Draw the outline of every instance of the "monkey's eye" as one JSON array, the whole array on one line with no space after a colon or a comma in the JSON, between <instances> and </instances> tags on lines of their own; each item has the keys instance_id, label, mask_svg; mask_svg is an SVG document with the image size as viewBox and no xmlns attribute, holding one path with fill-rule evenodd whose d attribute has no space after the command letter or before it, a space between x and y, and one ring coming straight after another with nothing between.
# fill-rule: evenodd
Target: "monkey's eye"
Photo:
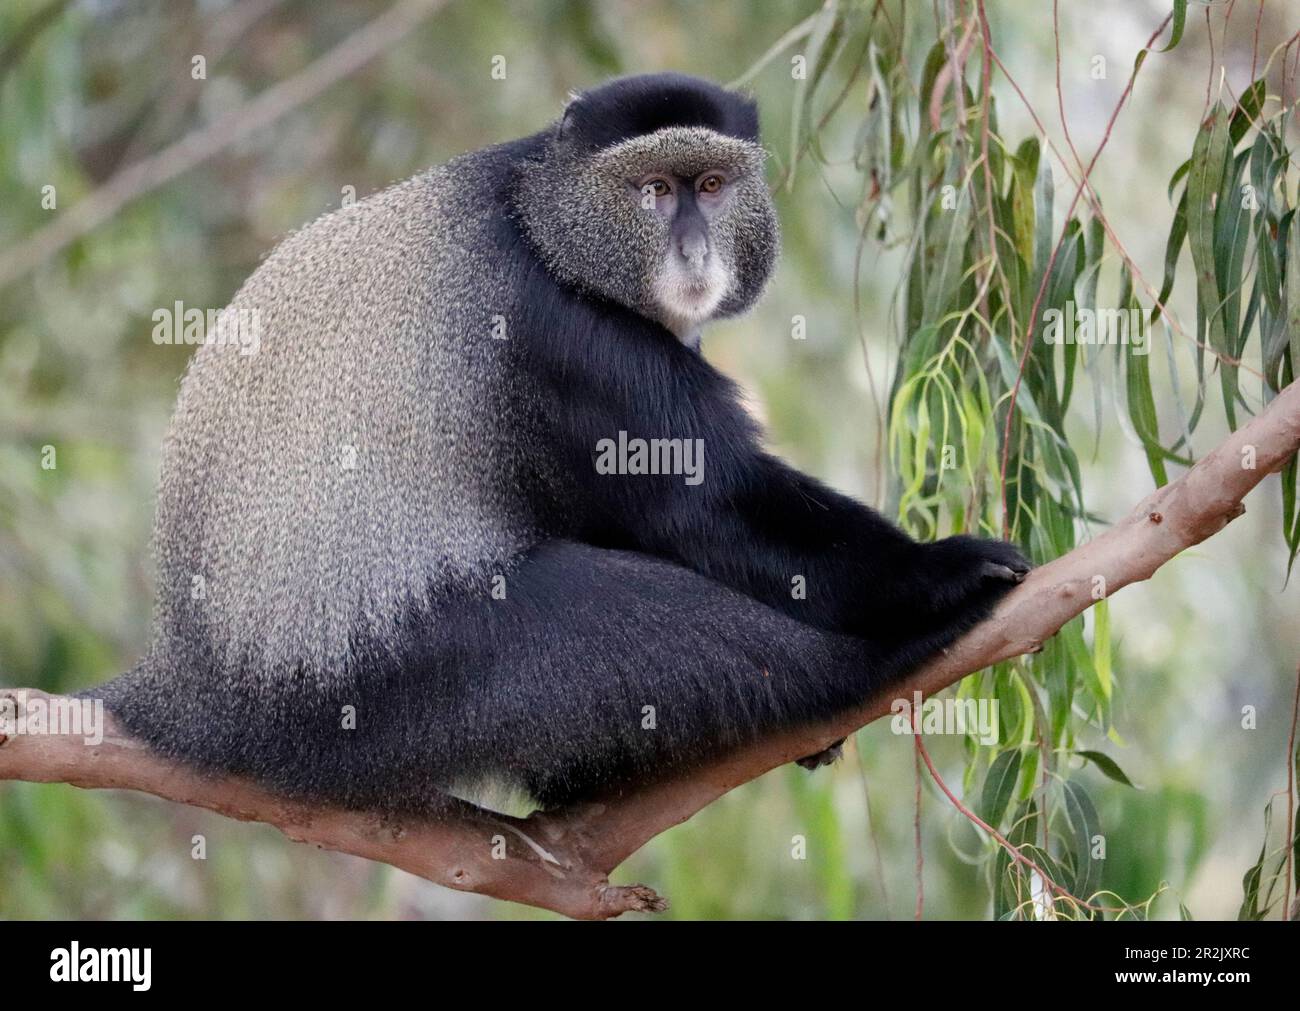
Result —
<instances>
[{"instance_id":1,"label":"monkey's eye","mask_svg":"<svg viewBox=\"0 0 1300 1011\"><path fill-rule=\"evenodd\" d=\"M700 192L708 194L716 194L721 190L724 184L724 179L719 175L715 174L711 174L704 177L700 182L698 188Z\"/></svg>"},{"instance_id":2,"label":"monkey's eye","mask_svg":"<svg viewBox=\"0 0 1300 1011\"><path fill-rule=\"evenodd\" d=\"M652 195L656 198L661 198L667 196L671 192L671 188L665 180L656 178L648 181L641 186L641 193Z\"/></svg>"}]
</instances>

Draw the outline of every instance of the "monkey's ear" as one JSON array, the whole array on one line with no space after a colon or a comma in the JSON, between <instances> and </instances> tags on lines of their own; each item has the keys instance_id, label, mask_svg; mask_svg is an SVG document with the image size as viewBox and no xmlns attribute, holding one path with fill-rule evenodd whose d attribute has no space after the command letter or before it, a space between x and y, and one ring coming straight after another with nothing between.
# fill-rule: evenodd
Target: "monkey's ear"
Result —
<instances>
[{"instance_id":1,"label":"monkey's ear","mask_svg":"<svg viewBox=\"0 0 1300 1011\"><path fill-rule=\"evenodd\" d=\"M571 120L571 115L582 98L582 93L571 91L568 95L565 107L556 129L556 137L560 140L566 140L571 136L574 126Z\"/></svg>"}]
</instances>

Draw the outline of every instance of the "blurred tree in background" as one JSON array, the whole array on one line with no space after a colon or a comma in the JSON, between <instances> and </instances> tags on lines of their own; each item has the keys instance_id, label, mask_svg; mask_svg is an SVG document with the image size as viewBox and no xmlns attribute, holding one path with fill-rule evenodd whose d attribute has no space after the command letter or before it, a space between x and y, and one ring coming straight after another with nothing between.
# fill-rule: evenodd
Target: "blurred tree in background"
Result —
<instances>
[{"instance_id":1,"label":"blurred tree in background","mask_svg":"<svg viewBox=\"0 0 1300 1011\"><path fill-rule=\"evenodd\" d=\"M673 69L750 87L759 100L784 238L784 264L759 311L706 333L705 354L744 383L779 452L928 537L960 529L1012 534L1041 562L1086 539L1260 406L1300 368L1300 330L1285 325L1300 300L1294 145L1300 0L1208 4L1105 1L1088 7L967 2L589 2L306 3L301 0L16 0L0 11L0 684L75 691L124 670L145 647L153 588L147 543L160 440L190 347L155 345L151 315L160 306L221 307L278 239L316 216L463 151L531 132L557 116L567 94L617 74ZM998 742L928 736L925 747L944 783L1079 897L1134 915L1220 917L1280 908L1279 857L1288 837L1285 795L1266 835L1262 810L1286 784L1300 631L1288 563L1298 539L1294 468L1253 495L1250 512L1220 535L1070 625L1040 654L967 680L957 692L1001 702ZM922 878L925 917L1035 916L1036 883L947 801L906 737L882 721L857 735L844 762L813 776L787 768L741 788L640 852L619 876L662 884L678 917L911 917ZM543 915L439 888L376 864L292 845L271 830L132 795L93 795L65 786L0 785L0 917L411 917ZM1045 311L1068 303L1140 311L1150 354L1045 341ZM341 79L298 95L272 89L319 78L405 9L411 21ZM278 100L273 119L229 136ZM207 838L207 860L191 859L194 836ZM1104 860L1081 859L1101 836Z\"/></svg>"}]
</instances>

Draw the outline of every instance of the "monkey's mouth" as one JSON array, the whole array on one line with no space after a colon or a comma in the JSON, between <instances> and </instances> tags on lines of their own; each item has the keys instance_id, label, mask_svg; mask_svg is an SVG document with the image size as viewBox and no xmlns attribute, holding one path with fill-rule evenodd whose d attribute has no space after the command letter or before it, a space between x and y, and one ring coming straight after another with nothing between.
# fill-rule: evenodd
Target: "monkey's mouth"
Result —
<instances>
[{"instance_id":1,"label":"monkey's mouth","mask_svg":"<svg viewBox=\"0 0 1300 1011\"><path fill-rule=\"evenodd\" d=\"M701 274L693 275L679 281L676 286L676 293L680 299L690 301L704 301L709 297L716 287L710 278Z\"/></svg>"},{"instance_id":2,"label":"monkey's mouth","mask_svg":"<svg viewBox=\"0 0 1300 1011\"><path fill-rule=\"evenodd\" d=\"M725 296L729 281L726 270L715 256L711 256L699 265L670 261L665 264L655 285L655 298L666 314L676 318L699 322L710 317Z\"/></svg>"}]
</instances>

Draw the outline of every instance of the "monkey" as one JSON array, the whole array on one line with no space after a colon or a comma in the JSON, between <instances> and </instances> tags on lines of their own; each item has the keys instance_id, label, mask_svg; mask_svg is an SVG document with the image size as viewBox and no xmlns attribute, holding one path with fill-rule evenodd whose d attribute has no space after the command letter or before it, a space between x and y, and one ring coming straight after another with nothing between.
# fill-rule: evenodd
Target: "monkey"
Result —
<instances>
[{"instance_id":1,"label":"monkey","mask_svg":"<svg viewBox=\"0 0 1300 1011\"><path fill-rule=\"evenodd\" d=\"M236 293L227 312L259 323L256 354L236 341L208 341L190 358L164 445L154 533L158 585L151 641L139 663L96 691L123 726L157 752L206 774L246 776L286 796L349 808L438 814L466 781L505 779L545 811L683 772L778 730L826 721L903 676L981 620L1031 568L1013 544L965 535L919 543L876 511L789 466L769 451L736 386L701 353L702 327L751 308L766 287L780 249L754 98L698 78L666 73L618 78L573 96L557 121L531 136L468 153L319 218L279 243Z\"/></svg>"}]
</instances>

